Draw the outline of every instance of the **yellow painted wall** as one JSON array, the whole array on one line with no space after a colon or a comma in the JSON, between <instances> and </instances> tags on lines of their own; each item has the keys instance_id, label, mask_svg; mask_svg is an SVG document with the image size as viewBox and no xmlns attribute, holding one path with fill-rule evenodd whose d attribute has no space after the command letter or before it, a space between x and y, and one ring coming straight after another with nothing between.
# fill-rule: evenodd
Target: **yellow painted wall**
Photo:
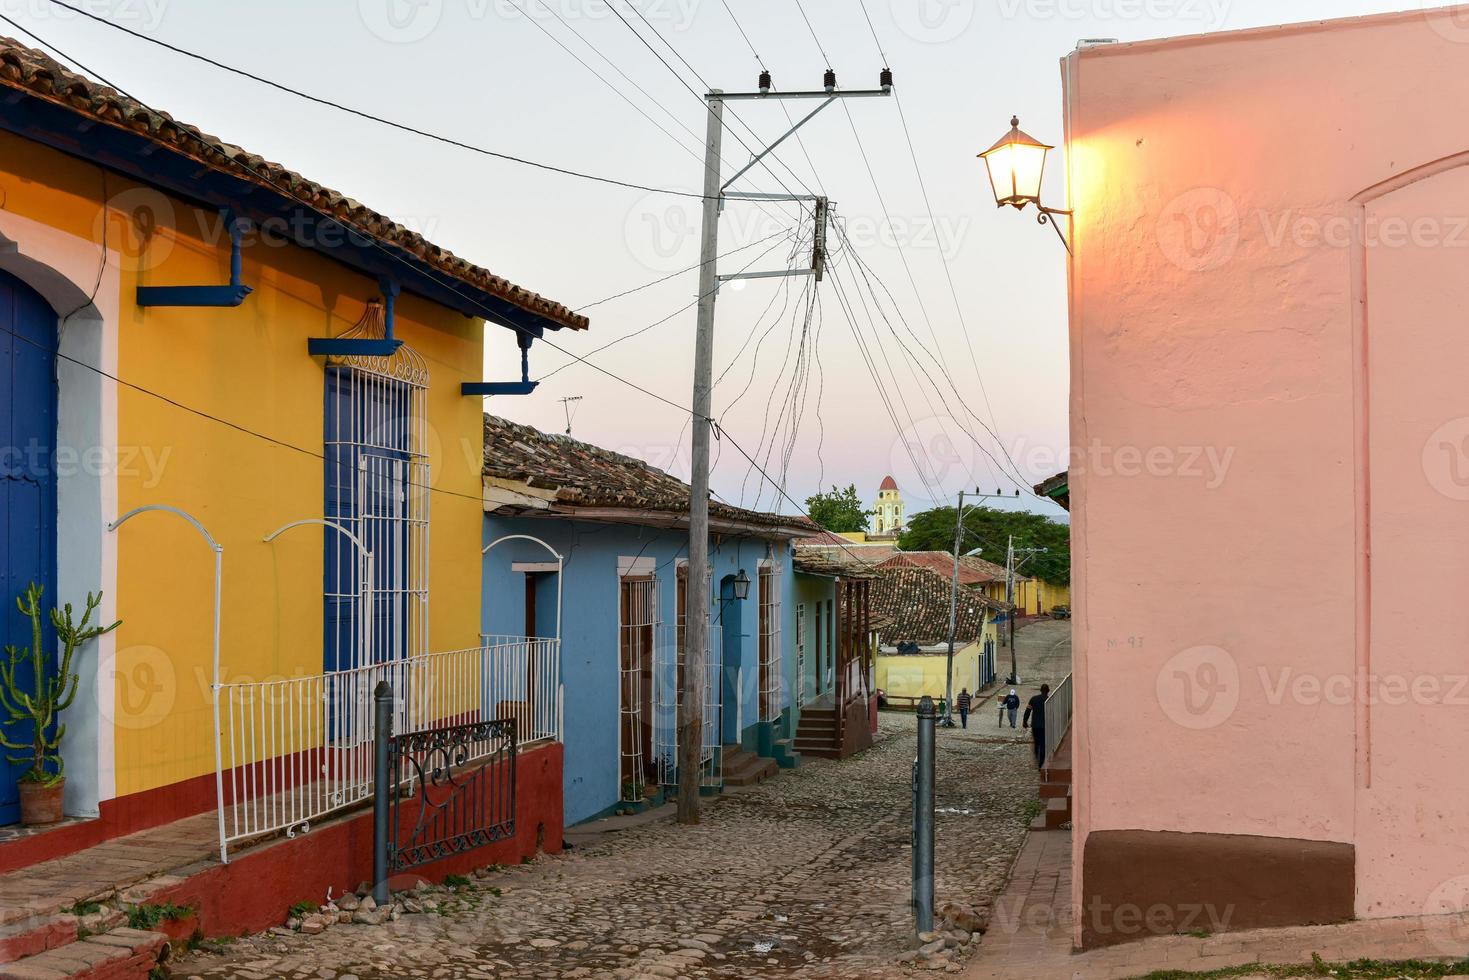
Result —
<instances>
[{"instance_id":1,"label":"yellow painted wall","mask_svg":"<svg viewBox=\"0 0 1469 980\"><path fill-rule=\"evenodd\" d=\"M1057 606L1070 606L1071 602L1070 585L1055 584L1042 581L1038 584L1040 588L1040 606L1042 614L1048 614Z\"/></svg>"},{"instance_id":2,"label":"yellow painted wall","mask_svg":"<svg viewBox=\"0 0 1469 980\"><path fill-rule=\"evenodd\" d=\"M281 244L246 243L243 280L255 289L241 307L229 309L137 308L134 286L228 282L229 237L207 242L203 229L218 227L218 217L109 173L106 194L120 208L149 205L160 217L155 234L142 236L128 214L111 211L107 245L122 252L118 369L118 513L146 503L167 503L192 512L224 546L222 675L228 681L320 673L322 665L322 531L302 528L268 545L260 539L282 523L323 514L323 363L306 352L307 337L339 334L361 318L366 301L378 295L377 282L311 251ZM190 527L165 515L143 515L118 531L116 699L102 710L114 713L116 796L125 795L213 772L210 664L212 555ZM482 376L482 323L405 293L398 299L397 332L428 361L433 495L430 504L430 649L448 650L477 644L481 586L481 403L459 395L459 383ZM6 209L101 244L103 179L99 168L9 135L0 134L0 183ZM266 436L250 435L138 390L134 386Z\"/></svg>"},{"instance_id":3,"label":"yellow painted wall","mask_svg":"<svg viewBox=\"0 0 1469 980\"><path fill-rule=\"evenodd\" d=\"M927 695L939 700L945 695L947 687L947 655L943 653L899 655L880 652L875 660L876 686L891 697L916 698ZM973 692L977 661L983 648L983 641L986 637L998 648L998 630L995 622L987 620L981 639L955 651L953 674L955 695L966 686ZM1006 673L997 662L997 669L1001 674Z\"/></svg>"}]
</instances>

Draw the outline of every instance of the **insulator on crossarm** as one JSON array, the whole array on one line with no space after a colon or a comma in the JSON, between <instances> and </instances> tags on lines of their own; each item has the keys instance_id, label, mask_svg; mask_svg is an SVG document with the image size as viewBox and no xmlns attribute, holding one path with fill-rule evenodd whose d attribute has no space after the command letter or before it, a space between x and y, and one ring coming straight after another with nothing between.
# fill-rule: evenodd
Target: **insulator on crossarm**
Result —
<instances>
[{"instance_id":1,"label":"insulator on crossarm","mask_svg":"<svg viewBox=\"0 0 1469 980\"><path fill-rule=\"evenodd\" d=\"M885 92L890 91L893 85L893 74L891 70L885 67L880 73L880 87Z\"/></svg>"},{"instance_id":2,"label":"insulator on crossarm","mask_svg":"<svg viewBox=\"0 0 1469 980\"><path fill-rule=\"evenodd\" d=\"M759 89L762 94L768 94L772 86L771 74L767 71L762 71L759 76Z\"/></svg>"},{"instance_id":3,"label":"insulator on crossarm","mask_svg":"<svg viewBox=\"0 0 1469 980\"><path fill-rule=\"evenodd\" d=\"M835 90L836 84L836 75L833 69L828 68L825 72L823 81L824 87L827 92L831 92Z\"/></svg>"}]
</instances>

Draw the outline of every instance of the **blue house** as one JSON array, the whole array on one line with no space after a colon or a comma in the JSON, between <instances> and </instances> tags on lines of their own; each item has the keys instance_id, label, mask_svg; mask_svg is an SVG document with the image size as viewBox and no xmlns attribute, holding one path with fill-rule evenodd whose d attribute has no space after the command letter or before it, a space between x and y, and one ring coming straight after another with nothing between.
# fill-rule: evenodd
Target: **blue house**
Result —
<instances>
[{"instance_id":1,"label":"blue house","mask_svg":"<svg viewBox=\"0 0 1469 980\"><path fill-rule=\"evenodd\" d=\"M560 659L542 658L525 665L526 700L558 697L564 747L564 806L567 825L659 799L676 785L676 717L683 670L684 612L688 588L687 485L644 461L486 415L483 630L489 643L499 634L541 637ZM707 792L764 778L780 767L797 766L795 694L793 540L816 530L805 518L753 511L711 501L710 659L704 687L703 784Z\"/></svg>"}]
</instances>

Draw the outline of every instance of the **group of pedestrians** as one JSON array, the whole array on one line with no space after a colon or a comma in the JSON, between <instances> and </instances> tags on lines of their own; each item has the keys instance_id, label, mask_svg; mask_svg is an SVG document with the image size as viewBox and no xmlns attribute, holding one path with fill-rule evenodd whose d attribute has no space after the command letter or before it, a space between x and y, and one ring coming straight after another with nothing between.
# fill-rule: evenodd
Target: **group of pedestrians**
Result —
<instances>
[{"instance_id":1,"label":"group of pedestrians","mask_svg":"<svg viewBox=\"0 0 1469 980\"><path fill-rule=\"evenodd\" d=\"M1037 766L1044 766L1045 742L1045 706L1050 691L1049 684L1042 684L1039 693L1029 698L1020 726L1031 731ZM997 726L1002 728L1007 716L1012 729L1016 728L1017 716L1021 702L1016 689L1012 687L1007 694L997 698L999 713ZM955 706L959 712L961 727L967 729L967 720L973 705L973 697L965 686L955 700Z\"/></svg>"}]
</instances>

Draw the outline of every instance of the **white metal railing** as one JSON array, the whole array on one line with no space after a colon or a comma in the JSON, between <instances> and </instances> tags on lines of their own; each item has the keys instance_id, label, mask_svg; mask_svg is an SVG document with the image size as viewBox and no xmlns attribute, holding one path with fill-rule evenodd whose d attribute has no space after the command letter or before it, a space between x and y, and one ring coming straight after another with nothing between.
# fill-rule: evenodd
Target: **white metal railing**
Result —
<instances>
[{"instance_id":1,"label":"white metal railing","mask_svg":"<svg viewBox=\"0 0 1469 980\"><path fill-rule=\"evenodd\" d=\"M558 640L517 637L491 637L482 646L301 677L217 685L220 724L216 731L221 859L227 861L229 844L281 831L292 837L325 815L370 799L373 793L374 691L381 680L390 683L395 698L394 727L399 733L508 717L515 719L520 742L561 738L563 709ZM490 742L471 746L465 762L490 754L500 746Z\"/></svg>"},{"instance_id":2,"label":"white metal railing","mask_svg":"<svg viewBox=\"0 0 1469 980\"><path fill-rule=\"evenodd\" d=\"M758 569L759 635L759 721L772 722L780 718L783 708L784 687L783 678L780 582L777 569L771 566L763 566Z\"/></svg>"},{"instance_id":3,"label":"white metal railing","mask_svg":"<svg viewBox=\"0 0 1469 980\"><path fill-rule=\"evenodd\" d=\"M1045 741L1045 759L1048 764L1068 732L1072 720L1073 698L1072 674L1068 674L1049 695L1044 707Z\"/></svg>"}]
</instances>

